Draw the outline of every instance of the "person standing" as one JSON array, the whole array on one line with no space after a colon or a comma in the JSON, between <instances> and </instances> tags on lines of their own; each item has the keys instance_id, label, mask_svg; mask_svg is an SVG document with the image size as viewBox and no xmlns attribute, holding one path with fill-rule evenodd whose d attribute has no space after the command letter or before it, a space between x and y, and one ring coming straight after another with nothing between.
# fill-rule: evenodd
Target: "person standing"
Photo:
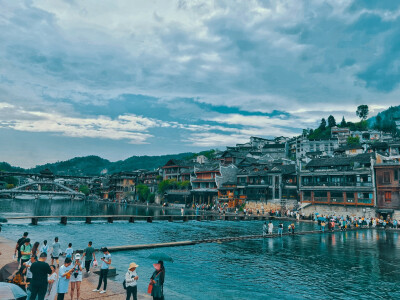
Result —
<instances>
[{"instance_id":1,"label":"person standing","mask_svg":"<svg viewBox=\"0 0 400 300\"><path fill-rule=\"evenodd\" d=\"M295 226L293 222L291 225L291 231L292 235L295 234Z\"/></svg>"},{"instance_id":2,"label":"person standing","mask_svg":"<svg viewBox=\"0 0 400 300\"><path fill-rule=\"evenodd\" d=\"M102 264L101 264L99 280L97 288L92 291L94 292L98 292L100 291L100 294L106 293L107 285L107 280L108 272L111 262L111 255L106 247L104 247L103 249L102 247L103 257L101 258ZM102 282L104 282L104 286L102 291L101 292L100 290Z\"/></svg>"},{"instance_id":3,"label":"person standing","mask_svg":"<svg viewBox=\"0 0 400 300\"><path fill-rule=\"evenodd\" d=\"M54 263L55 260L57 264L57 268L59 268L59 259L61 246L59 242L58 237L55 237L55 240L53 244L52 245L51 262L52 266Z\"/></svg>"},{"instance_id":4,"label":"person standing","mask_svg":"<svg viewBox=\"0 0 400 300\"><path fill-rule=\"evenodd\" d=\"M71 259L67 257L64 262L64 263L59 269L59 278L57 287L57 291L58 295L57 296L57 300L64 300L65 293L67 293L69 288L69 284L72 272L74 271L74 269L72 265L72 261Z\"/></svg>"},{"instance_id":5,"label":"person standing","mask_svg":"<svg viewBox=\"0 0 400 300\"><path fill-rule=\"evenodd\" d=\"M30 299L36 299L36 295L38 298L38 300L44 300L45 295L47 291L48 283L48 275L52 273L50 266L46 262L47 256L44 252L40 256L39 261L34 262L31 266L30 270L32 274L32 279L30 284L30 288L31 294Z\"/></svg>"},{"instance_id":6,"label":"person standing","mask_svg":"<svg viewBox=\"0 0 400 300\"><path fill-rule=\"evenodd\" d=\"M24 263L25 269L26 280L24 281L29 284L32 278L32 274L30 270L31 265L35 262L37 261L37 257L33 255L31 255L30 260Z\"/></svg>"},{"instance_id":7,"label":"person standing","mask_svg":"<svg viewBox=\"0 0 400 300\"><path fill-rule=\"evenodd\" d=\"M73 252L72 243L70 243L69 242L68 247L65 251L65 253L66 257L71 258L72 261Z\"/></svg>"},{"instance_id":8,"label":"person standing","mask_svg":"<svg viewBox=\"0 0 400 300\"><path fill-rule=\"evenodd\" d=\"M71 284L71 300L73 300L74 292L76 286L77 295L77 298L75 299L79 299L80 295L80 290L82 279L82 268L80 260L81 258L80 254L76 254L75 257L75 261L74 270L70 280Z\"/></svg>"},{"instance_id":9,"label":"person standing","mask_svg":"<svg viewBox=\"0 0 400 300\"><path fill-rule=\"evenodd\" d=\"M47 240L44 240L43 244L40 249L40 253L46 253L46 255L48 254L49 246L47 243Z\"/></svg>"},{"instance_id":10,"label":"person standing","mask_svg":"<svg viewBox=\"0 0 400 300\"><path fill-rule=\"evenodd\" d=\"M57 293L58 276L56 271L56 267L53 265L50 266L50 267L52 271L51 275L48 276L48 287L47 292L45 298L45 300L54 300Z\"/></svg>"},{"instance_id":11,"label":"person standing","mask_svg":"<svg viewBox=\"0 0 400 300\"><path fill-rule=\"evenodd\" d=\"M267 223L265 222L264 221L263 228L263 236L266 236L268 231Z\"/></svg>"},{"instance_id":12,"label":"person standing","mask_svg":"<svg viewBox=\"0 0 400 300\"><path fill-rule=\"evenodd\" d=\"M138 266L136 263L132 262L129 266L129 268L125 276L125 278L127 294L126 300L130 300L132 294L132 296L133 300L137 300L137 284L138 276L136 270Z\"/></svg>"},{"instance_id":13,"label":"person standing","mask_svg":"<svg viewBox=\"0 0 400 300\"><path fill-rule=\"evenodd\" d=\"M283 228L283 224L284 223L280 222L278 228L278 235L282 236L283 234L283 230L284 226Z\"/></svg>"},{"instance_id":14,"label":"person standing","mask_svg":"<svg viewBox=\"0 0 400 300\"><path fill-rule=\"evenodd\" d=\"M22 255L20 250L21 246L25 243L25 240L28 236L28 232L24 232L23 236L19 239L18 240L15 249L14 256L17 256L17 260L19 264Z\"/></svg>"},{"instance_id":15,"label":"person standing","mask_svg":"<svg viewBox=\"0 0 400 300\"><path fill-rule=\"evenodd\" d=\"M157 264L152 264L155 269L150 279L150 280L153 285L151 296L153 296L153 300L160 300L164 299L163 290L163 285L165 277L165 271L162 260L161 262L160 260Z\"/></svg>"},{"instance_id":16,"label":"person standing","mask_svg":"<svg viewBox=\"0 0 400 300\"><path fill-rule=\"evenodd\" d=\"M273 225L272 221L269 221L268 228L268 234L272 234L273 232Z\"/></svg>"},{"instance_id":17,"label":"person standing","mask_svg":"<svg viewBox=\"0 0 400 300\"><path fill-rule=\"evenodd\" d=\"M35 242L32 248L31 253L31 254L35 256L39 256L40 252L39 254L39 247L40 243L39 242Z\"/></svg>"},{"instance_id":18,"label":"person standing","mask_svg":"<svg viewBox=\"0 0 400 300\"><path fill-rule=\"evenodd\" d=\"M25 279L26 285L25 286L27 293L27 299L31 298L30 297L31 292L29 288L29 285L32 279L32 274L30 270L31 265L35 262L37 261L37 257L33 255L31 255L30 260L24 263L25 268L24 270L26 277L25 275Z\"/></svg>"},{"instance_id":19,"label":"person standing","mask_svg":"<svg viewBox=\"0 0 400 300\"><path fill-rule=\"evenodd\" d=\"M25 267L24 264L25 263L29 260L31 256L32 246L30 243L30 239L28 238L27 237L24 241L24 243L21 247L20 249L21 255L21 262L20 273L22 274L23 271Z\"/></svg>"},{"instance_id":20,"label":"person standing","mask_svg":"<svg viewBox=\"0 0 400 300\"><path fill-rule=\"evenodd\" d=\"M326 224L325 221L321 221L321 231L324 232L325 232L325 228Z\"/></svg>"},{"instance_id":21,"label":"person standing","mask_svg":"<svg viewBox=\"0 0 400 300\"><path fill-rule=\"evenodd\" d=\"M88 246L89 247L85 248L82 258L84 257L85 259L85 268L87 273L90 273L90 270L91 262L96 260L95 255L95 250L92 245L92 241L89 241Z\"/></svg>"}]
</instances>

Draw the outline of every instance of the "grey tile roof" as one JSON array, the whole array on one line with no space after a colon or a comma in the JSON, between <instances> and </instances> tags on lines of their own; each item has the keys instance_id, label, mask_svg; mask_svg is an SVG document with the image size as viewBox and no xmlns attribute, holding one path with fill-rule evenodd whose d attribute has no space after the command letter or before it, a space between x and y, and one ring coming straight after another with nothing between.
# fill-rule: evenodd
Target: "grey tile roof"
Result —
<instances>
[{"instance_id":1,"label":"grey tile roof","mask_svg":"<svg viewBox=\"0 0 400 300\"><path fill-rule=\"evenodd\" d=\"M355 156L347 157L339 157L312 159L306 166L306 168L313 167L323 167L344 166L348 166L352 164L353 162L357 162L363 164L371 163L370 162L371 157L375 157L373 153L367 153L363 154L360 154Z\"/></svg>"}]
</instances>

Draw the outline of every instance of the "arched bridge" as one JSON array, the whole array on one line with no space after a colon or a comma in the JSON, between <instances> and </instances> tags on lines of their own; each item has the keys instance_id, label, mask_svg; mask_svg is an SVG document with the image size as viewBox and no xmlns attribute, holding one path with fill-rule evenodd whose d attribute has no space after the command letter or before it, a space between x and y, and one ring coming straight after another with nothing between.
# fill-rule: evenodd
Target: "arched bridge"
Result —
<instances>
[{"instance_id":1,"label":"arched bridge","mask_svg":"<svg viewBox=\"0 0 400 300\"><path fill-rule=\"evenodd\" d=\"M82 193L78 192L59 183L52 181L35 181L17 187L12 189L6 189L0 190L0 195L10 195L13 199L17 195L31 195L38 199L41 196L45 196L51 199L56 196L68 197L72 199L82 199L86 196ZM43 187L47 188L43 190ZM52 189L46 189L50 187Z\"/></svg>"}]
</instances>

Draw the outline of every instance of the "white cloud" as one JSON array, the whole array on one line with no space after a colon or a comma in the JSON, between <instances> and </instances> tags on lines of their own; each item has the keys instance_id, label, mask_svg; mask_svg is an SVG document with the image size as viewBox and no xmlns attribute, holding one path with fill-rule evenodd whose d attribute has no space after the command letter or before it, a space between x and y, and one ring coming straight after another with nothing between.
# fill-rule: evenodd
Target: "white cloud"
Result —
<instances>
[{"instance_id":1,"label":"white cloud","mask_svg":"<svg viewBox=\"0 0 400 300\"><path fill-rule=\"evenodd\" d=\"M117 140L127 140L133 144L141 144L146 143L149 138L153 137L147 130L157 127L166 127L165 122L140 116L130 114L118 116L114 119L105 116L89 117L71 117L57 113L52 113L37 111L27 111L20 108L13 111L13 120L3 121L1 125L4 128L9 128L20 131L54 133L66 136L84 138L84 137ZM24 119L14 119L14 118L24 116Z\"/></svg>"}]
</instances>

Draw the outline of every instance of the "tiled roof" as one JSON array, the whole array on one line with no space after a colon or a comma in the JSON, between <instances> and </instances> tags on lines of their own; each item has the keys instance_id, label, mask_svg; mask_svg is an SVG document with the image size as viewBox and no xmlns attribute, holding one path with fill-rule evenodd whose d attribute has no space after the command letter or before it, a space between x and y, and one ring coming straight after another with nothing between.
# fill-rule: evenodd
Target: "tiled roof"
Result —
<instances>
[{"instance_id":1,"label":"tiled roof","mask_svg":"<svg viewBox=\"0 0 400 300\"><path fill-rule=\"evenodd\" d=\"M285 148L285 144L267 144L263 146L264 149L271 148L269 149L276 148Z\"/></svg>"},{"instance_id":2,"label":"tiled roof","mask_svg":"<svg viewBox=\"0 0 400 300\"><path fill-rule=\"evenodd\" d=\"M314 159L309 162L306 166L306 168L313 167L323 167L342 166L347 166L354 162L363 163L369 163L371 158L375 155L372 153L366 153L350 157L342 157L324 158Z\"/></svg>"}]
</instances>

